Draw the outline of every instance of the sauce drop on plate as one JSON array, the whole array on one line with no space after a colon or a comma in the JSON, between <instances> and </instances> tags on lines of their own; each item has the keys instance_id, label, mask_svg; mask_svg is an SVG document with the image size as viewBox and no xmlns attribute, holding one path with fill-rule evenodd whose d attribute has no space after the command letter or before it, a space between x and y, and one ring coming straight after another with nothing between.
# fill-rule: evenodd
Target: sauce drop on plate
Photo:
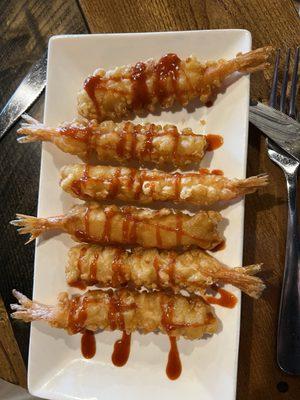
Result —
<instances>
[{"instance_id":1,"label":"sauce drop on plate","mask_svg":"<svg viewBox=\"0 0 300 400\"><path fill-rule=\"evenodd\" d=\"M224 174L224 172L222 170L218 169L213 169L211 172L212 175L218 175L223 176Z\"/></svg>"},{"instance_id":2,"label":"sauce drop on plate","mask_svg":"<svg viewBox=\"0 0 300 400\"><path fill-rule=\"evenodd\" d=\"M224 141L222 136L213 134L207 134L206 137L207 143L208 141L208 146L207 151L210 151L215 150L222 146Z\"/></svg>"},{"instance_id":3,"label":"sauce drop on plate","mask_svg":"<svg viewBox=\"0 0 300 400\"><path fill-rule=\"evenodd\" d=\"M82 354L85 358L89 359L93 358L96 352L96 344L94 332L93 332L89 330L85 330L83 333L81 340L81 350Z\"/></svg>"},{"instance_id":4,"label":"sauce drop on plate","mask_svg":"<svg viewBox=\"0 0 300 400\"><path fill-rule=\"evenodd\" d=\"M178 349L177 345L177 341L176 337L172 336L169 336L170 342L170 349L168 357L168 361L166 369L166 373L169 379L174 380L175 380L180 376L182 371L182 367Z\"/></svg>"},{"instance_id":5,"label":"sauce drop on plate","mask_svg":"<svg viewBox=\"0 0 300 400\"><path fill-rule=\"evenodd\" d=\"M112 356L112 361L114 365L119 367L123 366L127 363L129 356L130 352L131 338L131 334L128 334L124 331L122 335L122 338L116 341L114 345L114 350Z\"/></svg>"},{"instance_id":6,"label":"sauce drop on plate","mask_svg":"<svg viewBox=\"0 0 300 400\"><path fill-rule=\"evenodd\" d=\"M237 302L237 298L235 295L228 291L222 288L220 288L213 286L212 288L217 291L220 296L221 297L207 296L206 295L205 299L208 303L212 304L216 304L222 306L226 308L234 308Z\"/></svg>"}]
</instances>

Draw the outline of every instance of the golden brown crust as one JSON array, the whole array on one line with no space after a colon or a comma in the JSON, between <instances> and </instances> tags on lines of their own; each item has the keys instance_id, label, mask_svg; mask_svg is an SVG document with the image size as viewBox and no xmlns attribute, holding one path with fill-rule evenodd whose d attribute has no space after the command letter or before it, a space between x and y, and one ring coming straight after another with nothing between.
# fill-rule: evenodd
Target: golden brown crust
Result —
<instances>
[{"instance_id":1,"label":"golden brown crust","mask_svg":"<svg viewBox=\"0 0 300 400\"><path fill-rule=\"evenodd\" d=\"M181 61L176 54L168 54L157 61L150 60L132 65L118 67L110 71L99 69L91 76L86 79L84 87L78 94L78 110L79 114L89 119L99 119L97 121L123 119L132 112L139 114L144 110L153 112L158 104L164 108L169 108L177 101L184 106L197 97L204 103L208 102L218 91L224 79L234 72L239 71L243 73L252 72L263 69L268 65L267 60L272 49L268 46L245 54L240 54L232 60L209 61L203 64L193 56Z\"/></svg>"},{"instance_id":2,"label":"golden brown crust","mask_svg":"<svg viewBox=\"0 0 300 400\"><path fill-rule=\"evenodd\" d=\"M21 234L31 234L29 241L33 240L45 231L56 229L65 231L73 236L77 241L101 244L114 244L139 245L143 247L154 247L166 249L182 246L188 247L193 245L206 249L212 249L222 242L223 238L218 231L218 224L222 218L219 212L213 211L200 211L192 216L181 212L176 212L169 209L154 210L129 206L124 207L110 206L102 206L97 203L90 202L85 204L74 206L67 214L59 216L46 218L39 218L17 214L17 220L11 221L12 225L20 227L17 231Z\"/></svg>"},{"instance_id":3,"label":"golden brown crust","mask_svg":"<svg viewBox=\"0 0 300 400\"><path fill-rule=\"evenodd\" d=\"M95 120L89 121L84 119L62 124L56 128L50 128L25 115L24 119L28 123L23 123L18 131L18 135L24 135L19 140L20 142L51 141L64 152L74 154L85 160L95 153L100 162L122 162L136 160L142 163L149 162L159 164L186 165L190 163L199 162L204 156L207 146L206 136L194 134L191 129L187 128L179 132L175 125L167 125L163 126L147 123L143 125L126 122L117 124L111 121L104 122L99 125Z\"/></svg>"},{"instance_id":4,"label":"golden brown crust","mask_svg":"<svg viewBox=\"0 0 300 400\"><path fill-rule=\"evenodd\" d=\"M120 330L130 333L136 331L147 333L157 331L176 337L182 336L191 340L200 338L205 334L214 334L217 329L217 321L213 309L199 297L194 296L189 298L179 295L170 295L159 292L149 293L132 291L124 289L117 291L105 291L99 290L89 291L81 295L75 295L68 299L67 293L60 293L59 302L57 306L48 306L33 302L17 292L14 293L18 299L21 305L13 305L12 308L16 311L11 315L15 318L26 321L43 320L56 327L66 329L70 334L80 332L86 329L93 331L100 330Z\"/></svg>"},{"instance_id":5,"label":"golden brown crust","mask_svg":"<svg viewBox=\"0 0 300 400\"><path fill-rule=\"evenodd\" d=\"M204 294L207 288L216 283L230 283L240 288L246 293L253 297L259 297L265 285L259 278L250 275L260 271L260 266L256 265L240 268L229 268L220 263L217 259L198 249L178 253L174 251L159 251L155 249L148 249L136 248L131 252L115 247L104 247L84 244L70 248L66 270L66 279L70 286L84 287L95 284L104 287L120 288L129 285L138 288L144 287L148 289L170 289L177 293L183 288L191 293Z\"/></svg>"},{"instance_id":6,"label":"golden brown crust","mask_svg":"<svg viewBox=\"0 0 300 400\"><path fill-rule=\"evenodd\" d=\"M124 244L139 245L143 247L171 248L181 246L188 246L195 245L204 248L213 248L221 242L222 238L217 229L221 217L219 213L214 211L200 211L193 216L167 209L153 210L128 206L123 207L111 206L101 206L96 203L86 203L85 205L75 206L66 220L65 225L67 231L80 241L102 244Z\"/></svg>"},{"instance_id":7,"label":"golden brown crust","mask_svg":"<svg viewBox=\"0 0 300 400\"><path fill-rule=\"evenodd\" d=\"M196 173L168 173L156 170L135 169L122 167L98 166L93 166L85 164L73 164L65 166L61 169L61 180L60 185L65 191L76 197L86 200L109 200L116 199L128 202L132 202L137 201L143 204L148 204L154 201L173 201L179 203L187 203L205 206L209 206L222 201L228 201L246 194L254 192L260 187L267 185L268 181L268 176L264 174L246 179L230 179L218 174L204 172Z\"/></svg>"}]
</instances>

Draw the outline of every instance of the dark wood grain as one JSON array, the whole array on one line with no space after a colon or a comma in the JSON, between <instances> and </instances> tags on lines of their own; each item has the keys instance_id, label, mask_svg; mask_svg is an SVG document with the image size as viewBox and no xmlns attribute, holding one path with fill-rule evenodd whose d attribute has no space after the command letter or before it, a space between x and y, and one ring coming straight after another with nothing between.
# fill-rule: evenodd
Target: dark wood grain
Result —
<instances>
[{"instance_id":1,"label":"dark wood grain","mask_svg":"<svg viewBox=\"0 0 300 400\"><path fill-rule=\"evenodd\" d=\"M249 138L248 167L247 172L249 176L262 172L268 172L272 183L258 195L252 195L246 198L244 264L264 262L264 276L267 281L268 288L263 296L258 302L243 296L237 392L237 400L275 400L283 398L295 400L300 398L300 378L288 376L281 372L276 363L276 334L278 309L285 251L286 219L286 194L284 177L280 169L271 162L266 154L265 140L254 127L250 125ZM270 44L277 48L295 48L300 43L300 21L292 1L272 0L181 0L129 0L121 2L114 0L79 0L91 32L124 32L236 28L248 29L252 34L254 47ZM268 70L263 74L257 74L251 78L251 93L253 98L268 99L272 71ZM281 382L287 382L288 389L287 393L280 393L276 385Z\"/></svg>"},{"instance_id":2,"label":"dark wood grain","mask_svg":"<svg viewBox=\"0 0 300 400\"><path fill-rule=\"evenodd\" d=\"M8 315L5 309L1 296L0 297L0 378L15 384L17 384L25 388L27 387L27 383L26 370L24 362L20 352L19 347L14 336L13 332Z\"/></svg>"},{"instance_id":3,"label":"dark wood grain","mask_svg":"<svg viewBox=\"0 0 300 400\"><path fill-rule=\"evenodd\" d=\"M34 143L29 146L17 144L16 139L15 126L0 143L0 193L1 201L0 224L1 229L0 246L0 260L1 268L0 291L7 309L12 300L11 289L16 288L30 296L32 291L33 271L34 245L24 246L24 242L8 223L14 216L17 211L23 213L35 215L37 203L40 161L40 144ZM19 1L1 0L0 6L0 107L3 106L20 82L33 62L39 58L46 49L49 37L54 34L73 33L85 32L85 27L76 2L72 0L63 1L17 0ZM25 361L27 360L29 332L30 325L12 321L13 329ZM29 112L36 118L42 119L44 96L41 97Z\"/></svg>"}]
</instances>

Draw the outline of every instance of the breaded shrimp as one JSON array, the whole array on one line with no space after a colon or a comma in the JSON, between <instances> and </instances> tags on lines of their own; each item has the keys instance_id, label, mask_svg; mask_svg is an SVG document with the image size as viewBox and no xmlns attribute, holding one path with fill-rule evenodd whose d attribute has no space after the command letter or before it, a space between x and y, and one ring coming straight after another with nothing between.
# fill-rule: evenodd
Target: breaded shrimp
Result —
<instances>
[{"instance_id":1,"label":"breaded shrimp","mask_svg":"<svg viewBox=\"0 0 300 400\"><path fill-rule=\"evenodd\" d=\"M210 140L214 139L215 135L198 135L188 128L184 129L180 132L175 125L167 125L163 126L152 124L137 125L130 122L116 123L109 121L98 124L95 120L91 121L84 119L65 123L55 128L46 126L24 114L25 123L23 123L17 133L24 136L17 140L21 142L48 141L53 143L62 151L76 155L86 161L91 155L96 154L98 160L104 162L123 162L137 160L142 163L147 162L158 164L169 164L181 166L201 161L210 144Z\"/></svg>"},{"instance_id":2,"label":"breaded shrimp","mask_svg":"<svg viewBox=\"0 0 300 400\"><path fill-rule=\"evenodd\" d=\"M147 249L137 248L130 252L117 247L102 247L95 245L84 244L73 247L69 250L68 261L65 271L68 285L82 288L95 284L101 287L109 287L118 288L130 285L137 288L144 287L148 289L172 289L175 293L183 289L191 293L195 293L204 295L207 288L219 283L229 283L239 288L250 296L255 298L259 297L265 286L260 278L252 276L260 271L260 265L253 265L245 267L228 268L213 257L201 250L196 249L179 253L172 251L159 251L155 249Z\"/></svg>"},{"instance_id":3,"label":"breaded shrimp","mask_svg":"<svg viewBox=\"0 0 300 400\"><path fill-rule=\"evenodd\" d=\"M12 304L12 317L27 322L39 320L47 322L51 326L67 330L70 335L81 332L87 329L91 331L102 330L120 330L129 334L137 330L143 333L149 333L157 330L170 336L178 337L182 336L191 340L200 338L205 334L212 334L216 332L218 323L212 307L200 297L194 296L188 298L181 295L171 295L160 292L148 293L141 293L125 289L114 291L105 291L99 290L89 291L81 295L74 295L69 298L67 293L59 293L58 302L55 306L44 305L31 300L14 289L13 293L21 305Z\"/></svg>"},{"instance_id":4,"label":"breaded shrimp","mask_svg":"<svg viewBox=\"0 0 300 400\"><path fill-rule=\"evenodd\" d=\"M151 60L121 67L108 71L101 69L96 70L93 75L85 79L84 88L78 93L78 111L80 115L89 119L97 119L97 121L123 119L133 112L139 114L146 110L153 112L158 105L164 108L170 108L176 101L185 107L192 99L199 98L202 103L206 103L213 98L220 89L222 82L234 72L249 73L264 69L268 65L267 61L272 50L272 47L265 47L242 54L238 54L234 59L213 61L202 63L193 55L182 61L176 54L167 54L157 61Z\"/></svg>"},{"instance_id":5,"label":"breaded shrimp","mask_svg":"<svg viewBox=\"0 0 300 400\"><path fill-rule=\"evenodd\" d=\"M88 203L74 206L67 214L48 218L39 218L18 214L16 219L10 223L21 228L17 231L21 234L30 234L29 243L45 231L52 230L59 230L69 233L76 240L84 242L103 244L124 244L139 245L143 247L155 247L165 249L173 248L179 246L189 246L194 245L206 249L212 249L223 241L222 235L218 231L218 223L222 218L219 212L213 211L200 211L192 216L184 213L166 209L162 209L158 211L128 206L124 207L110 206L102 206L97 203Z\"/></svg>"},{"instance_id":6,"label":"breaded shrimp","mask_svg":"<svg viewBox=\"0 0 300 400\"><path fill-rule=\"evenodd\" d=\"M93 166L85 164L74 164L65 166L61 170L61 180L60 184L62 188L73 196L86 200L109 200L116 199L128 202L138 201L139 203L148 204L154 201L173 201L179 203L188 203L203 206L209 206L222 201L228 201L255 191L259 188L268 184L268 176L265 174L244 179L230 179L218 174L210 173L206 170L200 172L176 173L168 173L156 170L137 169L121 167L99 166Z\"/></svg>"}]
</instances>

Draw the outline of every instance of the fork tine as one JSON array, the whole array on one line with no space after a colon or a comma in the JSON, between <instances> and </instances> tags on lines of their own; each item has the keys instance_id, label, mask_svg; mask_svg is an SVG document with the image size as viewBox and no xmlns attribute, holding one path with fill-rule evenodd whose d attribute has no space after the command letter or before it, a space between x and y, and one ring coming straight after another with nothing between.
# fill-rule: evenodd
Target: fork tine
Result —
<instances>
[{"instance_id":1,"label":"fork tine","mask_svg":"<svg viewBox=\"0 0 300 400\"><path fill-rule=\"evenodd\" d=\"M293 71L291 87L290 106L288 115L289 114L292 118L296 118L296 104L297 90L298 76L299 56L299 50L300 48L298 47L295 54L294 64Z\"/></svg>"},{"instance_id":2,"label":"fork tine","mask_svg":"<svg viewBox=\"0 0 300 400\"><path fill-rule=\"evenodd\" d=\"M288 49L285 62L284 73L281 91L280 102L280 111L285 112L286 110L286 95L288 79L289 70L290 56L290 49Z\"/></svg>"},{"instance_id":3,"label":"fork tine","mask_svg":"<svg viewBox=\"0 0 300 400\"><path fill-rule=\"evenodd\" d=\"M277 100L277 94L278 78L279 64L280 54L280 50L279 48L276 52L275 64L274 69L273 76L272 87L269 101L269 105L274 108L276 108Z\"/></svg>"}]
</instances>

